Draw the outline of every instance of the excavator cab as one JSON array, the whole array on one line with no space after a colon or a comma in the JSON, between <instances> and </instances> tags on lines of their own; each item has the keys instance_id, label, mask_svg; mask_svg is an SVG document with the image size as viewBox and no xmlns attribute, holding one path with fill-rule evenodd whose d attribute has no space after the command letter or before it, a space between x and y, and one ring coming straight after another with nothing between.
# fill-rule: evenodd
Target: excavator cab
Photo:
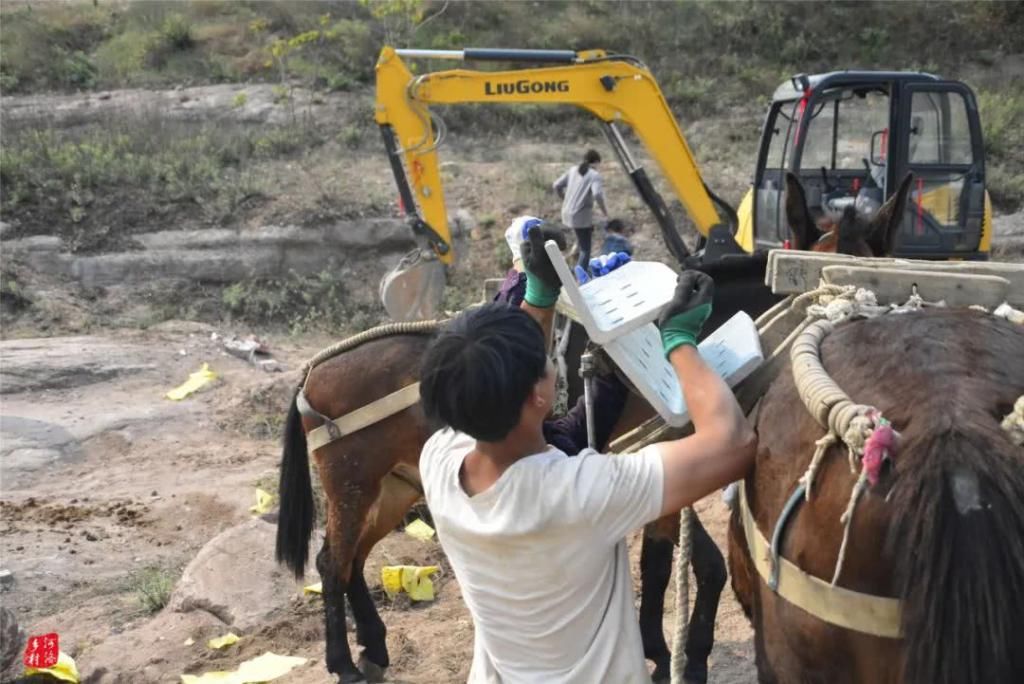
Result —
<instances>
[{"instance_id":1,"label":"excavator cab","mask_svg":"<svg viewBox=\"0 0 1024 684\"><path fill-rule=\"evenodd\" d=\"M909 172L913 174L912 190L897 240L897 257L984 259L988 257L991 229L991 208L985 188L984 147L975 96L968 86L924 73L902 72L845 71L814 75L799 74L777 88L765 121L752 190L739 209L741 227L750 222L759 247L778 247L790 236L785 214L785 174L792 171L803 183L810 211L818 219L836 215L849 206L868 215L879 208Z\"/></svg>"}]
</instances>

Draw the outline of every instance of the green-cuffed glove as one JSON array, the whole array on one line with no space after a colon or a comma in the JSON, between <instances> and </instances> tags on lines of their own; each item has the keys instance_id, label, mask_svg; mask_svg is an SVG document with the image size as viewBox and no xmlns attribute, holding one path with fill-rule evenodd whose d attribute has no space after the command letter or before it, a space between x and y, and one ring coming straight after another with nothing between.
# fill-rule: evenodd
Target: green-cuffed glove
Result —
<instances>
[{"instance_id":1,"label":"green-cuffed glove","mask_svg":"<svg viewBox=\"0 0 1024 684\"><path fill-rule=\"evenodd\" d=\"M564 235L558 227L546 225L530 227L526 239L520 245L520 252L527 279L525 301L532 306L540 308L550 308L556 303L561 287L561 282L544 248L546 240L553 240L564 250L566 243Z\"/></svg>"},{"instance_id":2,"label":"green-cuffed glove","mask_svg":"<svg viewBox=\"0 0 1024 684\"><path fill-rule=\"evenodd\" d=\"M689 270L684 272L679 276L673 299L663 308L658 323L666 359L673 350L682 345L696 346L701 329L712 311L712 301L714 290L714 283L711 277L699 271Z\"/></svg>"}]
</instances>

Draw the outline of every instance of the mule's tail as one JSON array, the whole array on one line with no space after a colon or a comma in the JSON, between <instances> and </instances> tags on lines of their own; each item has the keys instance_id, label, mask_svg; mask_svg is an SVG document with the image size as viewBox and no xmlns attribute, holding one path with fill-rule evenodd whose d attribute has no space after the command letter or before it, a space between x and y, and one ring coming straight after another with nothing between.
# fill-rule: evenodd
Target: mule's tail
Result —
<instances>
[{"instance_id":1,"label":"mule's tail","mask_svg":"<svg viewBox=\"0 0 1024 684\"><path fill-rule=\"evenodd\" d=\"M295 397L293 397L285 424L279 486L280 506L278 522L275 553L277 561L292 570L297 578L303 577L309 551L309 546L315 518L315 508L308 459L307 443Z\"/></svg>"},{"instance_id":2,"label":"mule's tail","mask_svg":"<svg viewBox=\"0 0 1024 684\"><path fill-rule=\"evenodd\" d=\"M971 684L1024 681L1024 649L1020 638L1024 631L1024 449L1013 445L995 422L972 422L920 437L900 455L904 481L893 495L895 525L892 532L900 596L903 600L903 626L906 643L906 660L903 681L909 684Z\"/></svg>"}]
</instances>

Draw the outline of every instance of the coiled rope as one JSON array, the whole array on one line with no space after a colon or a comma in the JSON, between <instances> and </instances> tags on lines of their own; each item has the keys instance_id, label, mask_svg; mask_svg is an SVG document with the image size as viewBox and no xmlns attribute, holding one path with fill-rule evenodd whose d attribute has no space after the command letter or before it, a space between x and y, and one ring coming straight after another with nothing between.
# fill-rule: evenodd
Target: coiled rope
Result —
<instances>
[{"instance_id":1,"label":"coiled rope","mask_svg":"<svg viewBox=\"0 0 1024 684\"><path fill-rule=\"evenodd\" d=\"M447 321L443 320L428 320L422 321L397 322L381 325L359 333L334 344L318 352L308 361L304 365L302 371L302 380L300 384L304 384L305 379L310 371L321 363L339 354L357 347L367 342L394 335L405 334L430 334L435 332Z\"/></svg>"}]
</instances>

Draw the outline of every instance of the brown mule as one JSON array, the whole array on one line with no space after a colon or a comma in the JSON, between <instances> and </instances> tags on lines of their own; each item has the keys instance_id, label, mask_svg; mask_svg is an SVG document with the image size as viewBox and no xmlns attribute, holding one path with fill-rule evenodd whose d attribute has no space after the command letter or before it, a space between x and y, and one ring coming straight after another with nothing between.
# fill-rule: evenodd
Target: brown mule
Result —
<instances>
[{"instance_id":1,"label":"brown mule","mask_svg":"<svg viewBox=\"0 0 1024 684\"><path fill-rule=\"evenodd\" d=\"M1024 652L1019 647L1024 628L1024 452L1000 430L999 421L1024 392L1024 328L979 312L932 309L910 314L885 316L841 325L822 343L822 360L832 378L851 398L877 407L903 436L892 464L862 498L856 510L838 586L867 595L901 599L901 638L883 638L827 623L773 593L753 564L739 506L732 514L729 533L729 559L733 589L754 625L758 677L763 684L798 682L838 684L939 684L1024 681ZM759 533L769 537L824 431L801 403L788 363L761 401L756 420L759 446L755 469L742 485ZM842 536L840 517L847 506L854 480L843 448L832 446L814 480L813 496L789 515L779 552L803 571L828 582L832 578Z\"/></svg>"}]
</instances>

